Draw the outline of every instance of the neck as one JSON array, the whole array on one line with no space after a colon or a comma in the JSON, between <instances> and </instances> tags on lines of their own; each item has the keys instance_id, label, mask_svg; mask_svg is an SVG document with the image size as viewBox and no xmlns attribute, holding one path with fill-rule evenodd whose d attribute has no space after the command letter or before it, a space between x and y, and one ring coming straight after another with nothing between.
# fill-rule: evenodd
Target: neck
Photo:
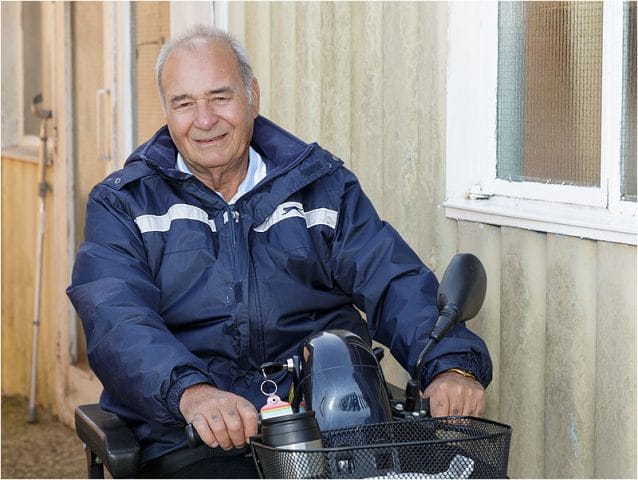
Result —
<instances>
[{"instance_id":1,"label":"neck","mask_svg":"<svg viewBox=\"0 0 638 480\"><path fill-rule=\"evenodd\" d=\"M240 185L245 178L247 173L249 162L248 151L245 156L241 161L233 163L229 165L212 169L193 169L192 174L208 187L221 195L227 202L231 200L237 192Z\"/></svg>"}]
</instances>

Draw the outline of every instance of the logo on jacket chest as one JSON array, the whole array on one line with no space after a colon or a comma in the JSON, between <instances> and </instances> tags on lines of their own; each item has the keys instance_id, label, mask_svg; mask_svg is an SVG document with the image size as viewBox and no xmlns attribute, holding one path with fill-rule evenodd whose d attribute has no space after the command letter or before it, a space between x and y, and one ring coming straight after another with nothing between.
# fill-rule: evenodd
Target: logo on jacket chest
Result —
<instances>
[{"instance_id":1,"label":"logo on jacket chest","mask_svg":"<svg viewBox=\"0 0 638 480\"><path fill-rule=\"evenodd\" d=\"M253 229L257 232L265 232L278 223L293 218L304 218L307 228L311 228L318 225L325 225L335 230L338 217L338 211L326 208L319 208L306 211L302 203L298 202L284 202L278 206L272 214L260 225Z\"/></svg>"}]
</instances>

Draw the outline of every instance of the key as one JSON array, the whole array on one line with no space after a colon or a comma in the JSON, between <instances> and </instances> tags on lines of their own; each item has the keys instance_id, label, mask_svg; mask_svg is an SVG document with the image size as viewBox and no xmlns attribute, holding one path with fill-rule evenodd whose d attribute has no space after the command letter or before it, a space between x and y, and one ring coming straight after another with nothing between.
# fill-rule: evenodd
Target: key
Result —
<instances>
[{"instance_id":1,"label":"key","mask_svg":"<svg viewBox=\"0 0 638 480\"><path fill-rule=\"evenodd\" d=\"M288 365L277 362L268 362L260 365L260 370L262 374L265 378L269 375L280 372L280 371L288 369Z\"/></svg>"}]
</instances>

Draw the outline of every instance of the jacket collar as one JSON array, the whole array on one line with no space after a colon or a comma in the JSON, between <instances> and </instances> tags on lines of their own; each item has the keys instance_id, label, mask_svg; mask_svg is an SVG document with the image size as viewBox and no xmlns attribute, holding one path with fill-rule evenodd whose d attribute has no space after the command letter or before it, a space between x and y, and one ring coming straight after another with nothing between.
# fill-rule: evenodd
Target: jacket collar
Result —
<instances>
[{"instance_id":1,"label":"jacket collar","mask_svg":"<svg viewBox=\"0 0 638 480\"><path fill-rule=\"evenodd\" d=\"M342 165L341 161L315 143L308 144L264 117L259 115L255 120L251 146L259 152L267 166L267 175L259 185L270 184L267 195L259 195L258 207L255 212L257 221L263 221L282 202L294 193L324 175L333 172ZM126 170L139 172L133 176L143 176L149 173L149 169L169 178L183 180L190 177L175 168L177 149L166 126L162 126L151 139L137 148L126 161Z\"/></svg>"}]
</instances>

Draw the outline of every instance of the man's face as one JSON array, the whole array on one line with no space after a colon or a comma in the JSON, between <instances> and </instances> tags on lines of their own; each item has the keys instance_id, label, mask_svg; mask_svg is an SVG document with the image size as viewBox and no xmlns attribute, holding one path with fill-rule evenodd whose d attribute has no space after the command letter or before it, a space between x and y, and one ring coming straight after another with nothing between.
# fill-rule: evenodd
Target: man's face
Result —
<instances>
[{"instance_id":1,"label":"man's face","mask_svg":"<svg viewBox=\"0 0 638 480\"><path fill-rule=\"evenodd\" d=\"M252 136L254 120L258 114L259 100L259 89L255 80L252 87L253 103L249 103L245 87L240 76L237 62L230 48L221 42L210 44L202 43L192 50L174 50L166 61L161 78L166 104L166 120L172 138L190 169L195 173L226 169L247 160L248 149Z\"/></svg>"}]
</instances>

